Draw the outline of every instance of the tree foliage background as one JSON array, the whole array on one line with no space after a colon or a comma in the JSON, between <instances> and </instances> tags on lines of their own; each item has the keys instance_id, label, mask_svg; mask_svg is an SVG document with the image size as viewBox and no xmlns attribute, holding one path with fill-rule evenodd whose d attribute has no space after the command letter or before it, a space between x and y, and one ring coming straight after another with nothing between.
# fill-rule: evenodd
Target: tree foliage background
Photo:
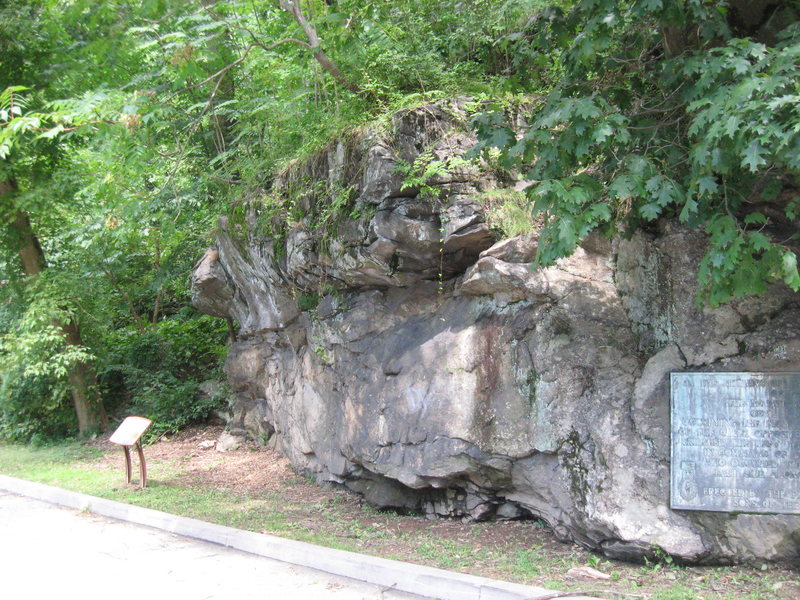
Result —
<instances>
[{"instance_id":1,"label":"tree foliage background","mask_svg":"<svg viewBox=\"0 0 800 600\"><path fill-rule=\"evenodd\" d=\"M763 291L776 280L798 289L796 243L800 141L800 31L795 3L769 1L611 0L329 0L173 1L0 0L0 337L0 437L37 441L72 434L78 425L69 397L76 367L90 365L94 407L117 419L129 410L155 418L161 431L174 429L215 409L214 400L198 401L197 388L202 380L219 378L228 330L226 323L197 314L189 304L188 277L192 265L213 238L216 217L249 196L267 194L280 167L322 148L332 137L391 111L440 97L466 94L494 106L473 121L482 139L475 153L485 152L530 182L527 220L544 219L539 261L543 265L569 253L586 233L597 227L610 234L655 226L661 218L675 218L708 231L712 245L700 272L701 299L712 303ZM25 268L24 248L36 242L48 267L34 274ZM531 106L525 132L506 124L508 106ZM63 333L70 323L81 334L77 339Z\"/></svg>"}]
</instances>

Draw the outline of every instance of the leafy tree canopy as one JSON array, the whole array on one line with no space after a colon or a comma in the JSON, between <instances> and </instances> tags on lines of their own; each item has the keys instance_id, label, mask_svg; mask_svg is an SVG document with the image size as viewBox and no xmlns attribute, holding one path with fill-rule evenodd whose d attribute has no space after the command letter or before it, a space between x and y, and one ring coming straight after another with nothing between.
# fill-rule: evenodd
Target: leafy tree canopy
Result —
<instances>
[{"instance_id":1,"label":"leafy tree canopy","mask_svg":"<svg viewBox=\"0 0 800 600\"><path fill-rule=\"evenodd\" d=\"M571 253L580 239L596 227L611 232L645 226L663 217L676 217L691 226L704 227L712 242L700 269L701 298L713 304L749 294L763 293L776 279L800 290L796 253L797 218L800 213L797 176L800 171L800 29L797 6L790 2L707 2L667 0L608 1L586 0L569 7L549 7L538 14L527 52L543 65L545 57L555 66L547 72L552 88L537 99L530 127L519 136L507 125L500 110L478 116L474 122L482 135L481 149L498 148L506 165L523 170L532 184L527 191L534 215L542 215L545 223L538 258L541 265Z\"/></svg>"},{"instance_id":2,"label":"leafy tree canopy","mask_svg":"<svg viewBox=\"0 0 800 600\"><path fill-rule=\"evenodd\" d=\"M170 428L210 410L192 400L201 380L215 375L228 327L196 314L188 307L187 272L212 237L215 217L231 204L270 186L274 172L284 163L322 147L335 133L403 105L449 94L499 89L514 68L512 47L495 41L520 27L539 0L449 2L322 0L188 1L0 0L0 245L0 337L0 436L24 438L63 435L75 425L67 403L70 375L78 365L93 365L99 390L112 417L132 406ZM82 335L69 343L60 327L68 322ZM39 264L34 270L23 268L25 247Z\"/></svg>"},{"instance_id":3,"label":"leafy tree canopy","mask_svg":"<svg viewBox=\"0 0 800 600\"><path fill-rule=\"evenodd\" d=\"M544 218L538 261L544 265L569 253L589 230L631 231L670 216L707 231L712 244L700 271L702 299L715 304L744 294L761 293L775 280L800 288L795 249L798 212L800 37L797 8L791 2L670 0L169 0L0 0L0 248L0 437L61 436L75 426L66 398L75 365L93 365L98 391L113 417L132 406L172 429L212 409L195 398L198 384L219 369L228 327L195 313L188 304L187 272L212 237L216 215L248 198L264 195L280 167L325 146L334 135L399 108L459 93L502 102L474 119L481 138L477 151L491 152L528 181L529 211ZM504 98L531 108L524 131L507 125ZM26 244L45 258L48 268L32 278L20 251ZM81 341L68 340L58 323L80 325Z\"/></svg>"}]
</instances>

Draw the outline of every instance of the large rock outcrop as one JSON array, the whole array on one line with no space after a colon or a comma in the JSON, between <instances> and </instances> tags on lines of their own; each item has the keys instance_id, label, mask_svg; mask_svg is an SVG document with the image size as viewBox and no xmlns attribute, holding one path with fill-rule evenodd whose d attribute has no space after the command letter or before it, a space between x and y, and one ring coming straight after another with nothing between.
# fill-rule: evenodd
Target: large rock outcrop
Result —
<instances>
[{"instance_id":1,"label":"large rock outcrop","mask_svg":"<svg viewBox=\"0 0 800 600\"><path fill-rule=\"evenodd\" d=\"M778 285L760 299L738 300L717 309L697 308L695 273L706 242L702 234L664 221L658 230L611 242L591 235L572 256L547 269L530 269L537 242L535 234L498 241L489 228L483 199L494 190L512 185L482 165L456 160L474 142L465 131L465 102L452 101L397 114L388 131L368 130L284 174L273 192L300 209L284 228L255 200L221 222L217 245L196 266L193 278L196 306L210 314L234 318L241 329L228 354L227 373L238 400L230 426L257 436L274 433L278 445L297 468L360 493L372 504L477 519L534 516L545 520L558 535L613 557L635 559L653 552L665 552L689 563L797 558L800 517L669 510L669 373L673 371L800 371L800 296ZM397 165L411 165L422 156L440 166L429 179L411 187ZM336 201L344 189L349 196L346 204ZM346 218L330 214L334 204Z\"/></svg>"}]
</instances>

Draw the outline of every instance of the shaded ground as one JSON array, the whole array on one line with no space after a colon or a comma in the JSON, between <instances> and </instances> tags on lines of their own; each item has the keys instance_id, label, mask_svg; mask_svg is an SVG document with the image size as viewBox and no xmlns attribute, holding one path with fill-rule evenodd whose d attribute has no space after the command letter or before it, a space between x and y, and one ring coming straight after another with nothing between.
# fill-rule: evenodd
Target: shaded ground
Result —
<instances>
[{"instance_id":1,"label":"shaded ground","mask_svg":"<svg viewBox=\"0 0 800 600\"><path fill-rule=\"evenodd\" d=\"M213 447L222 430L218 427L192 428L144 448L149 474L149 488L191 488L207 495L207 504L186 507L183 514L247 529L360 552L528 584L568 590L600 590L656 600L779 599L800 598L800 573L790 565L764 565L760 567L684 568L665 562L636 565L612 561L558 540L538 521L521 521L465 524L455 520L435 520L375 510L361 503L357 495L320 485L293 472L288 460L275 451L248 444L238 450L222 453ZM122 471L121 451L106 441L92 443L106 452L90 467ZM579 571L591 567L609 579L597 579Z\"/></svg>"}]
</instances>

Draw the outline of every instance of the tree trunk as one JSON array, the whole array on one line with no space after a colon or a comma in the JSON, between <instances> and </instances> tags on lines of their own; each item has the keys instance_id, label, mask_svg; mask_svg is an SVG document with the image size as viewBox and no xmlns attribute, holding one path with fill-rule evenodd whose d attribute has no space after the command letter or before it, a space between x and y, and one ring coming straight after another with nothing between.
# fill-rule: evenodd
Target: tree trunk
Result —
<instances>
[{"instance_id":1,"label":"tree trunk","mask_svg":"<svg viewBox=\"0 0 800 600\"><path fill-rule=\"evenodd\" d=\"M79 433L84 435L104 429L107 425L107 418L96 385L96 376L92 363L82 361L74 365L68 376L72 398L78 421ZM15 205L12 198L17 189L14 179L0 180L0 207L8 210L9 223L16 240L24 273L30 277L39 275L47 266L42 248L34 232L28 215ZM83 346L78 323L72 318L65 323L54 323L64 334L65 343L72 346Z\"/></svg>"},{"instance_id":2,"label":"tree trunk","mask_svg":"<svg viewBox=\"0 0 800 600\"><path fill-rule=\"evenodd\" d=\"M68 375L71 394L78 421L80 435L85 435L106 429L108 421L97 387L96 375L93 364L82 361L75 364ZM70 319L66 324L59 324L64 333L67 344L77 346L83 346L79 325L74 319Z\"/></svg>"},{"instance_id":3,"label":"tree trunk","mask_svg":"<svg viewBox=\"0 0 800 600\"><path fill-rule=\"evenodd\" d=\"M364 90L345 76L338 67L327 55L322 48L316 29L306 18L302 11L300 4L300 0L280 0L279 5L281 9L290 13L294 18L297 23L302 29L308 41L308 47L321 67L333 77L335 81L347 89L359 95L364 95Z\"/></svg>"}]
</instances>

